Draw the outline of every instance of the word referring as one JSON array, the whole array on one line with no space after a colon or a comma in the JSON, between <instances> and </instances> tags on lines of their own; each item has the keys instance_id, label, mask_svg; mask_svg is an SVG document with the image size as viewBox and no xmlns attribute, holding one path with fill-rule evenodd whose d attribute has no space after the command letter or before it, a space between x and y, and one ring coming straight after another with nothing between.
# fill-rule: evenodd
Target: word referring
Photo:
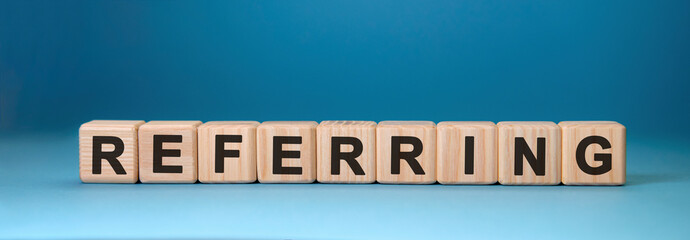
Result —
<instances>
[{"instance_id":1,"label":"word referring","mask_svg":"<svg viewBox=\"0 0 690 240\"><path fill-rule=\"evenodd\" d=\"M551 122L442 122L438 124L428 121L348 121L270 121L261 123L254 121L216 121L204 123L197 121L149 121L94 120L83 124L79 131L80 179L86 183L179 183L252 183L257 181L262 183L360 183L407 184L484 184L527 185L624 185L626 172L626 129L622 124L610 121L565 121L558 124Z\"/></svg>"}]
</instances>

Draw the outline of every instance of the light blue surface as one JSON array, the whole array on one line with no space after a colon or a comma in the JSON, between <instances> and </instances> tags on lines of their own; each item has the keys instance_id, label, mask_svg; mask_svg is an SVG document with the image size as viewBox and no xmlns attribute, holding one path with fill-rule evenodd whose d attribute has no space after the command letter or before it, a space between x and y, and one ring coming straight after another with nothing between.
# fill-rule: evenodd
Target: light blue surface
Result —
<instances>
[{"instance_id":1,"label":"light blue surface","mask_svg":"<svg viewBox=\"0 0 690 240\"><path fill-rule=\"evenodd\" d=\"M0 173L0 238L116 239L163 238L338 239L456 239L461 238L484 239L526 238L535 239L686 239L690 234L690 206L687 201L690 196L690 153L688 140L658 136L650 137L630 134L628 148L628 184L620 187L536 186L503 186L387 185L375 184L353 185L327 184L82 184L79 179L76 128L74 134L53 134L6 136L0 137L0 154L5 162Z\"/></svg>"}]
</instances>

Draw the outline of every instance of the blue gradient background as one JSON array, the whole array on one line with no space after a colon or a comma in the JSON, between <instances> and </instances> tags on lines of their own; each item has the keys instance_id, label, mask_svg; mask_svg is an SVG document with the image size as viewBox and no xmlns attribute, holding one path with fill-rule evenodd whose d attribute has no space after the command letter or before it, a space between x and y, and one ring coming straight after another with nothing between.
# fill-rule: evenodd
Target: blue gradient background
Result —
<instances>
[{"instance_id":1,"label":"blue gradient background","mask_svg":"<svg viewBox=\"0 0 690 240\"><path fill-rule=\"evenodd\" d=\"M523 237L546 238L620 237L629 238L683 238L689 236L687 200L690 196L689 155L690 51L690 1L196 1L0 1L0 238L167 238L342 238L347 239L418 238L498 238ZM553 120L615 120L628 126L628 185L621 187L388 186L376 185L104 185L82 184L78 180L77 131L79 124L94 119L191 120L328 120L332 119L383 120ZM597 234L584 233L579 226L585 225Z\"/></svg>"}]
</instances>

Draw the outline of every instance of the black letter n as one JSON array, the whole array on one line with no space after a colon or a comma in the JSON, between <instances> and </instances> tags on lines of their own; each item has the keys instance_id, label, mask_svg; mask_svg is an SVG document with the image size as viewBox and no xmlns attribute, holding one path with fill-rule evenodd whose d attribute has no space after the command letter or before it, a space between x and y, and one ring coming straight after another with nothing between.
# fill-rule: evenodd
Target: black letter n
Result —
<instances>
[{"instance_id":1,"label":"black letter n","mask_svg":"<svg viewBox=\"0 0 690 240\"><path fill-rule=\"evenodd\" d=\"M523 156L524 156L534 171L537 176L545 176L545 146L546 142L545 138L541 137L537 138L537 156L535 157L533 153L530 149L528 145L523 137L515 137L515 162L514 173L519 176L523 174Z\"/></svg>"}]
</instances>

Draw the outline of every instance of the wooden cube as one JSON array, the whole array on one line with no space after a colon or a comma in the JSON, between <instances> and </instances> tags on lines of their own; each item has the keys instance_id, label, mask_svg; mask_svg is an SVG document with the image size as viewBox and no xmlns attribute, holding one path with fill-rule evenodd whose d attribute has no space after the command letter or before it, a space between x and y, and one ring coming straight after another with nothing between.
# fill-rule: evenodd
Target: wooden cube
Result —
<instances>
[{"instance_id":1,"label":"wooden cube","mask_svg":"<svg viewBox=\"0 0 690 240\"><path fill-rule=\"evenodd\" d=\"M373 183L376 179L376 123L372 121L323 121L317 128L317 181L324 183Z\"/></svg>"},{"instance_id":2,"label":"wooden cube","mask_svg":"<svg viewBox=\"0 0 690 240\"><path fill-rule=\"evenodd\" d=\"M559 126L552 122L498 122L498 143L499 183L506 185L558 185L561 181L561 131Z\"/></svg>"},{"instance_id":3,"label":"wooden cube","mask_svg":"<svg viewBox=\"0 0 690 240\"><path fill-rule=\"evenodd\" d=\"M563 183L567 185L623 185L626 180L626 128L622 125L616 122L608 121L566 121L558 124L562 128L563 142L562 162L563 166Z\"/></svg>"},{"instance_id":4,"label":"wooden cube","mask_svg":"<svg viewBox=\"0 0 690 240\"><path fill-rule=\"evenodd\" d=\"M140 125L144 124L144 121L117 121L95 120L82 124L79 130L79 145L80 179L86 183L136 183L139 177L138 168L138 149L137 132Z\"/></svg>"},{"instance_id":5,"label":"wooden cube","mask_svg":"<svg viewBox=\"0 0 690 240\"><path fill-rule=\"evenodd\" d=\"M214 121L205 123L198 127L198 145L199 149L198 160L198 173L199 181L203 183L250 183L256 181L256 131L259 123L255 121Z\"/></svg>"},{"instance_id":6,"label":"wooden cube","mask_svg":"<svg viewBox=\"0 0 690 240\"><path fill-rule=\"evenodd\" d=\"M315 181L316 177L316 128L318 123L311 121L271 121L260 124L257 130L257 155L258 177L259 182L264 183L311 183Z\"/></svg>"},{"instance_id":7,"label":"wooden cube","mask_svg":"<svg viewBox=\"0 0 690 240\"><path fill-rule=\"evenodd\" d=\"M497 126L492 122L452 122L442 122L437 125L437 179L440 184L493 184L497 182L498 169L497 166Z\"/></svg>"},{"instance_id":8,"label":"wooden cube","mask_svg":"<svg viewBox=\"0 0 690 240\"><path fill-rule=\"evenodd\" d=\"M376 132L377 150L377 180L380 183L393 184L431 184L436 182L436 128L435 123L428 121L383 121L378 124Z\"/></svg>"},{"instance_id":9,"label":"wooden cube","mask_svg":"<svg viewBox=\"0 0 690 240\"><path fill-rule=\"evenodd\" d=\"M151 121L139 127L139 158L140 162L139 167L140 181L143 183L195 183L197 179L197 127L202 123L199 121Z\"/></svg>"}]
</instances>

